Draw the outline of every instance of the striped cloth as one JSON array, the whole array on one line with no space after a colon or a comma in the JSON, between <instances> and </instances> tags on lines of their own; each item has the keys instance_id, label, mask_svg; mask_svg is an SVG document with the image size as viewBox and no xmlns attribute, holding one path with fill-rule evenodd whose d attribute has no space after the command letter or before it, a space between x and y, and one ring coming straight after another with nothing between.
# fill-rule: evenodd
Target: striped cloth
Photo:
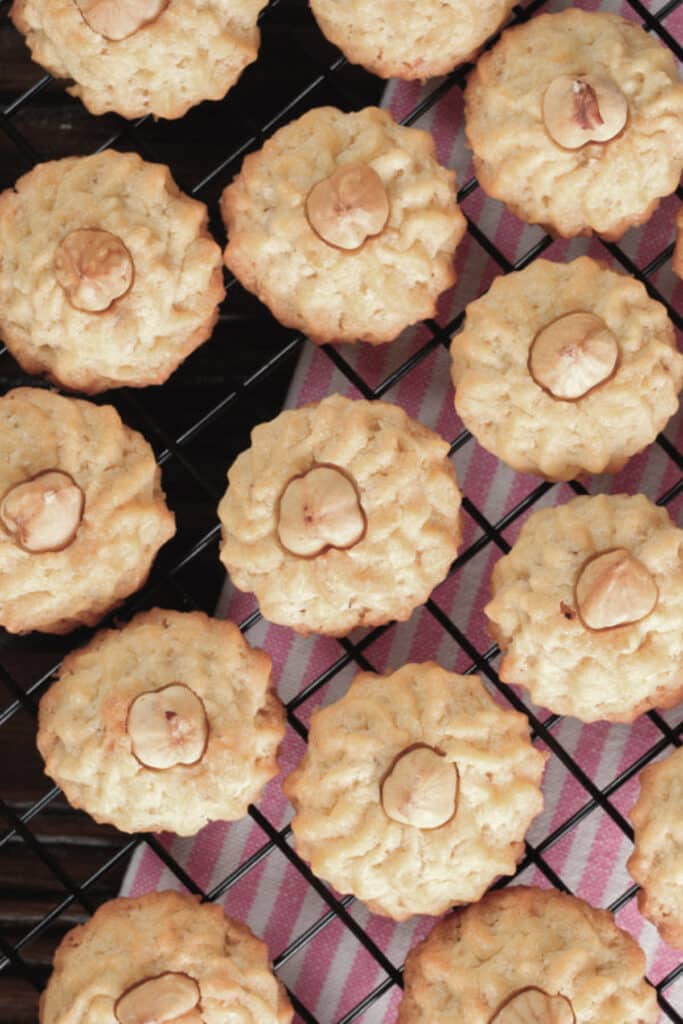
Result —
<instances>
[{"instance_id":1,"label":"striped cloth","mask_svg":"<svg viewBox=\"0 0 683 1024\"><path fill-rule=\"evenodd\" d=\"M315 936L286 955L278 968L281 978L321 1024L336 1022L388 979L386 973L342 921L325 918L329 907L280 851L273 847L246 873L239 875L221 899L228 913L243 921L268 943L272 957L277 959L309 928ZM624 865L632 847L619 825L599 807L589 811L543 852L547 862L572 892L603 908L618 898L631 884ZM647 715L630 727L560 720L553 729L555 738L597 786L606 787L663 737ZM162 835L161 842L205 892L210 890L266 845L267 835L249 818L233 824L213 823L191 840ZM465 671L472 662L427 609L420 609L407 622L392 627L363 651L372 669L392 670L406 662L434 658L450 670ZM297 637L286 629L259 620L247 636L271 655L280 696L287 702L338 660L344 652L335 639ZM462 428L454 412L447 350L439 344L384 396L451 441ZM471 440L453 456L461 489L493 524L538 486L538 480L512 472ZM490 542L433 593L434 601L482 653L489 647L482 609L488 594L488 579L499 550ZM544 785L546 807L529 832L531 845L538 845L590 802L590 796L555 754L549 760ZM478 188L463 202L465 212L512 263L524 254L543 234L523 224ZM615 477L590 479L589 491L642 492L656 500L681 477L674 463L656 443ZM462 92L454 87L418 123L435 135L439 159L456 168L460 184L470 177L471 161L462 139ZM457 253L458 284L442 299L437 320L442 326L468 302L484 292L500 269L469 233ZM408 332L390 346L337 346L339 353L372 388L423 346L429 335L423 328ZM295 407L336 392L359 397L326 354L307 343L293 379L286 405ZM349 913L394 966L400 967L409 948L430 929L431 921L420 917L399 925L369 913L358 901L349 900ZM656 983L678 964L679 956L659 940L655 929L640 916L633 898L619 910L616 920L638 940L647 954L649 978ZM671 241L676 199L666 201L645 228L627 234L622 249L638 267L643 267ZM304 743L290 727L282 749L282 777L269 785L258 807L277 830L286 827L292 811L281 792L280 781L301 759ZM132 858L122 892L129 895L178 886L176 878L144 843ZM295 712L306 726L314 706L340 698L355 672L349 663ZM407 116L426 91L419 84L391 83L384 100L398 119ZM615 263L600 241L555 242L543 255L559 262L586 253ZM385 992L356 1018L366 1024L393 1022L401 991L387 984ZM683 308L683 285L673 277L669 260L651 279L656 288L677 310ZM228 584L218 612L240 622L256 608L252 597L232 591ZM626 815L638 792L635 774L610 795L617 812ZM568 485L555 485L538 504L558 504L574 496ZM683 416L679 414L666 430L667 438L683 448ZM531 865L519 875L519 882L548 886L547 878ZM481 527L466 514L463 549L481 536ZM683 978L664 994L683 1016ZM674 38L683 36L683 7L664 23ZM633 17L627 3L580 3L580 7L616 10ZM668 509L683 525L683 499L679 496ZM504 533L511 543L527 515L520 516ZM662 716L671 726L680 722L680 709ZM547 9L563 8L567 3L549 3ZM646 5L654 12L661 3Z\"/></svg>"}]
</instances>

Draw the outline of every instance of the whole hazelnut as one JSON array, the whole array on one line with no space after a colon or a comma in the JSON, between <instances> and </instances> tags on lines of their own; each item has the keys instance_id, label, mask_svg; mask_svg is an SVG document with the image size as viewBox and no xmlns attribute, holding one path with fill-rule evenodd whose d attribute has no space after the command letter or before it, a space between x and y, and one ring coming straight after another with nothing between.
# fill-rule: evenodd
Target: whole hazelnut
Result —
<instances>
[{"instance_id":1,"label":"whole hazelnut","mask_svg":"<svg viewBox=\"0 0 683 1024\"><path fill-rule=\"evenodd\" d=\"M120 238L106 231L95 229L79 229L71 232L62 239L56 251L54 267L56 279L64 291L70 304L80 311L94 313L104 312L129 291L134 280L134 265L130 253Z\"/></svg>"},{"instance_id":2,"label":"whole hazelnut","mask_svg":"<svg viewBox=\"0 0 683 1024\"><path fill-rule=\"evenodd\" d=\"M615 337L600 317L588 312L573 312L558 318L539 331L532 344L529 356L529 371L535 382L553 397L563 401L575 401L585 396L610 378L616 367L619 355L619 346Z\"/></svg>"},{"instance_id":3,"label":"whole hazelnut","mask_svg":"<svg viewBox=\"0 0 683 1024\"><path fill-rule=\"evenodd\" d=\"M651 615L658 602L658 587L647 567L626 549L618 548L593 556L581 569L575 587L577 608L583 624L591 630L605 630L636 623Z\"/></svg>"},{"instance_id":4,"label":"whole hazelnut","mask_svg":"<svg viewBox=\"0 0 683 1024\"><path fill-rule=\"evenodd\" d=\"M576 1018L571 1004L567 998L561 995L550 995L537 987L529 987L518 991L505 1001L490 1020L489 1024L576 1024Z\"/></svg>"},{"instance_id":5,"label":"whole hazelnut","mask_svg":"<svg viewBox=\"0 0 683 1024\"><path fill-rule=\"evenodd\" d=\"M162 770L181 765L188 766L198 763L205 753L209 736L209 724L203 702L189 687L181 683L173 683L157 690L145 692L136 697L129 707L126 728L131 741L132 753L143 766L158 770Z\"/></svg>"},{"instance_id":6,"label":"whole hazelnut","mask_svg":"<svg viewBox=\"0 0 683 1024\"><path fill-rule=\"evenodd\" d=\"M158 18L168 5L171 0L74 0L83 18L93 32L111 41L120 41L132 35L140 29Z\"/></svg>"},{"instance_id":7,"label":"whole hazelnut","mask_svg":"<svg viewBox=\"0 0 683 1024\"><path fill-rule=\"evenodd\" d=\"M198 983L186 973L167 972L160 975L143 979L126 990L115 1003L114 1014L119 1024L162 1024L182 1018L183 1024L202 1024L202 1014L192 1012L199 1004L201 995Z\"/></svg>"},{"instance_id":8,"label":"whole hazelnut","mask_svg":"<svg viewBox=\"0 0 683 1024\"><path fill-rule=\"evenodd\" d=\"M279 501L277 533L284 550L301 557L315 557L330 548L346 550L357 543L365 533L366 521L356 486L348 476L336 467L325 465L317 465L302 475L293 478L287 485Z\"/></svg>"},{"instance_id":9,"label":"whole hazelnut","mask_svg":"<svg viewBox=\"0 0 683 1024\"><path fill-rule=\"evenodd\" d=\"M616 83L608 77L596 74L570 75L557 76L546 88L542 102L543 119L549 135L557 144L566 149L578 149L590 142L604 143L619 135L626 124L628 113L628 101Z\"/></svg>"},{"instance_id":10,"label":"whole hazelnut","mask_svg":"<svg viewBox=\"0 0 683 1024\"><path fill-rule=\"evenodd\" d=\"M379 235L386 226L390 210L389 201L382 179L372 167L363 163L353 163L341 167L330 176L318 182L310 191L306 200L306 213L311 227L324 242L344 250L356 250L369 238Z\"/></svg>"},{"instance_id":11,"label":"whole hazelnut","mask_svg":"<svg viewBox=\"0 0 683 1024\"><path fill-rule=\"evenodd\" d=\"M456 813L459 787L459 776L457 766L434 748L420 744L408 748L400 753L382 782L380 789L381 801L384 810L388 817L397 822L425 830L436 829L451 821Z\"/></svg>"},{"instance_id":12,"label":"whole hazelnut","mask_svg":"<svg viewBox=\"0 0 683 1024\"><path fill-rule=\"evenodd\" d=\"M6 492L0 505L0 520L5 530L25 551L35 554L60 551L69 546L75 538L82 519L84 507L84 494L70 475L58 470L49 470L15 485Z\"/></svg>"}]
</instances>

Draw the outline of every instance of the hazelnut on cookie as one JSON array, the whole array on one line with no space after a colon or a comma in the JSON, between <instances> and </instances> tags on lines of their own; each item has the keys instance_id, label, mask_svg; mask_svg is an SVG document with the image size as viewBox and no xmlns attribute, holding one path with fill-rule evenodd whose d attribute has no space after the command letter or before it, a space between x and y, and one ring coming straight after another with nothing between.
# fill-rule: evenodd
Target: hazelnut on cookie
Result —
<instances>
[{"instance_id":1,"label":"hazelnut on cookie","mask_svg":"<svg viewBox=\"0 0 683 1024\"><path fill-rule=\"evenodd\" d=\"M653 441L678 409L678 395L683 385L683 356L677 351L674 328L663 305L650 298L642 283L586 256L564 265L539 258L523 270L496 278L488 292L468 305L463 330L452 339L451 354L456 409L463 422L483 446L518 471L538 474L552 480L569 480L583 473L615 472Z\"/></svg>"},{"instance_id":2,"label":"hazelnut on cookie","mask_svg":"<svg viewBox=\"0 0 683 1024\"><path fill-rule=\"evenodd\" d=\"M72 653L63 661L57 680L40 702L38 748L45 762L45 772L61 787L72 806L86 810L96 821L110 823L125 832L166 831L192 836L211 820L236 820L246 815L248 803L258 799L265 784L278 773L277 748L284 735L284 711L271 686L271 658L248 645L238 628L230 622L212 619L200 612L184 613L156 609L139 615L121 629L99 632L86 647Z\"/></svg>"},{"instance_id":3,"label":"hazelnut on cookie","mask_svg":"<svg viewBox=\"0 0 683 1024\"><path fill-rule=\"evenodd\" d=\"M106 1024L200 1024L233 1020L245 1024L290 1024L294 1014L285 990L271 968L266 945L244 925L226 916L220 905L199 902L199 897L169 890L131 898L113 899L101 905L90 920L66 933L56 952L53 971L40 1001L39 1024Z\"/></svg>"},{"instance_id":4,"label":"hazelnut on cookie","mask_svg":"<svg viewBox=\"0 0 683 1024\"><path fill-rule=\"evenodd\" d=\"M318 403L287 411L254 429L251 447L239 456L228 473L229 487L218 508L223 530L220 556L236 586L256 594L264 617L299 632L343 636L357 626L371 626L408 617L444 579L457 552L460 535L460 494L446 441L409 417L402 409L389 403L352 400L335 394Z\"/></svg>"},{"instance_id":5,"label":"hazelnut on cookie","mask_svg":"<svg viewBox=\"0 0 683 1024\"><path fill-rule=\"evenodd\" d=\"M473 58L488 38L496 32L514 6L514 0L480 0L475 4L461 0L423 0L419 3L405 0L351 0L311 0L310 6L321 30L328 40L340 48L349 60L384 78L421 79L446 74L458 65Z\"/></svg>"},{"instance_id":6,"label":"hazelnut on cookie","mask_svg":"<svg viewBox=\"0 0 683 1024\"><path fill-rule=\"evenodd\" d=\"M640 794L630 814L634 829L634 850L627 863L630 874L641 887L638 897L639 910L654 923L665 941L683 951L683 878L680 871L683 860L683 748L679 748L660 761L649 765L639 774Z\"/></svg>"},{"instance_id":7,"label":"hazelnut on cookie","mask_svg":"<svg viewBox=\"0 0 683 1024\"><path fill-rule=\"evenodd\" d=\"M114 111L131 120L148 114L171 119L182 117L188 109L206 99L221 100L238 79L245 67L256 59L260 38L256 19L268 0L207 0L199 5L193 0L14 0L10 15L17 29L22 33L34 59L56 77L75 81L68 91L79 98L93 115Z\"/></svg>"},{"instance_id":8,"label":"hazelnut on cookie","mask_svg":"<svg viewBox=\"0 0 683 1024\"><path fill-rule=\"evenodd\" d=\"M466 133L474 154L475 172L486 193L505 202L517 216L567 238L593 232L615 241L630 227L648 221L661 199L676 190L683 167L683 90L673 53L639 25L614 14L570 8L559 13L541 15L505 31L493 49L480 58L466 88Z\"/></svg>"},{"instance_id":9,"label":"hazelnut on cookie","mask_svg":"<svg viewBox=\"0 0 683 1024\"><path fill-rule=\"evenodd\" d=\"M285 780L284 790L297 811L291 823L297 849L315 873L343 893L353 893L374 912L402 920L414 914L440 914L454 904L478 900L497 876L512 874L523 853L525 832L544 804L540 786L547 755L532 747L526 715L499 707L477 677L451 674L434 663L410 664L389 675L359 674L342 700L313 713L306 754L298 768Z\"/></svg>"},{"instance_id":10,"label":"hazelnut on cookie","mask_svg":"<svg viewBox=\"0 0 683 1024\"><path fill-rule=\"evenodd\" d=\"M326 107L313 110L277 131L258 152L248 155L237 178L223 192L221 207L228 234L225 263L245 287L259 297L283 325L303 331L315 343L362 340L375 345L391 341L405 328L435 313L438 296L456 281L453 256L467 226L457 204L455 174L438 163L433 139L427 131L399 126L387 111L371 107L350 114Z\"/></svg>"},{"instance_id":11,"label":"hazelnut on cookie","mask_svg":"<svg viewBox=\"0 0 683 1024\"><path fill-rule=\"evenodd\" d=\"M33 630L61 634L85 624L91 626L145 582L157 550L175 533L175 520L165 503L160 474L152 449L141 435L123 425L115 408L64 397L46 390L20 387L0 398L0 624L11 633L24 633Z\"/></svg>"},{"instance_id":12,"label":"hazelnut on cookie","mask_svg":"<svg viewBox=\"0 0 683 1024\"><path fill-rule=\"evenodd\" d=\"M24 370L33 374L44 373L65 387L93 394L117 386L140 386L163 383L180 363L210 336L218 316L218 306L224 296L220 248L209 235L207 207L179 191L166 166L144 162L137 154L106 150L87 157L72 157L39 165L0 195L0 335Z\"/></svg>"},{"instance_id":13,"label":"hazelnut on cookie","mask_svg":"<svg viewBox=\"0 0 683 1024\"><path fill-rule=\"evenodd\" d=\"M503 651L499 672L501 680L526 686L534 702L559 714L573 715L584 721L629 722L652 708L671 708L683 698L683 531L677 528L664 508L658 507L642 495L580 496L562 506L535 511L527 520L509 554L497 561L491 579L492 598L485 609L491 631Z\"/></svg>"},{"instance_id":14,"label":"hazelnut on cookie","mask_svg":"<svg viewBox=\"0 0 683 1024\"><path fill-rule=\"evenodd\" d=\"M656 1024L660 1016L655 989L645 981L645 955L628 933L618 928L612 915L564 892L519 886L488 893L478 904L455 912L437 924L429 935L408 954L404 975L405 989L396 1024L551 1024Z\"/></svg>"}]
</instances>

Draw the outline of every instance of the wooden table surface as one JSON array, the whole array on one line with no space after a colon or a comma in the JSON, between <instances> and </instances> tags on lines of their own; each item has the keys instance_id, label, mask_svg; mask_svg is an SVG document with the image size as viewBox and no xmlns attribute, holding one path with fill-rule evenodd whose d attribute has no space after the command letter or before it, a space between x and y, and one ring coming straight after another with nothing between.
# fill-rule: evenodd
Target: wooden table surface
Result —
<instances>
[{"instance_id":1,"label":"wooden table surface","mask_svg":"<svg viewBox=\"0 0 683 1024\"><path fill-rule=\"evenodd\" d=\"M26 690L57 665L64 653L85 642L92 633L84 629L63 639L31 635L12 639L0 630L0 947L22 943L21 955L36 985L44 985L56 944L67 929L87 918L87 911L76 899L56 914L67 894L62 873L79 886L128 845L131 839L70 809L60 794L26 821L23 835L11 832L15 815L24 815L52 790L35 747L35 703L30 701L10 715L18 691ZM264 15L261 57L222 104L205 103L178 122L147 123L115 144L169 163L181 187L190 189L339 56L322 41L303 0L282 0ZM216 524L215 505L225 486L225 471L237 452L245 448L252 424L273 417L281 405L298 351L295 347L289 357L241 396L163 465L164 487L178 520L178 535L162 552L148 587L120 611L127 618L134 606L213 607L224 576L217 557L216 537L181 569L176 567ZM109 392L105 400L115 403L127 423L143 431L157 451L162 451L292 340L293 335L276 324L264 308L237 286L230 289L215 335L162 388ZM0 114L0 188L8 187L32 166L31 147L40 160L91 152L119 132L123 124L116 116L93 117L57 83L51 83L7 116ZM8 19L9 4L0 0L0 111L44 77ZM327 101L352 109L378 100L381 83L359 70L347 67L334 74L334 89L321 77L319 85L289 117ZM4 1024L24 1024L37 1020L37 989L11 964L0 975L0 1021ZM92 907L117 894L129 855L125 856L88 886L86 896ZM216 238L225 239L217 215L217 197L240 165L234 160L198 196L209 204ZM19 384L35 383L22 374L8 353L0 354L0 394ZM50 913L55 918L27 942L24 937ZM49 682L49 676L35 694L38 698Z\"/></svg>"}]
</instances>

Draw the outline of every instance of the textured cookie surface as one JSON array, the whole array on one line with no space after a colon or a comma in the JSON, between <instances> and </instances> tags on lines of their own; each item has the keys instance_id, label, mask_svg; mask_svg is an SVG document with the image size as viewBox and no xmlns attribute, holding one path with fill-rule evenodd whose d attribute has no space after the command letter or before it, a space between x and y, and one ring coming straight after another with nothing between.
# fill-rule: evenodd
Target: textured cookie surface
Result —
<instances>
[{"instance_id":1,"label":"textured cookie surface","mask_svg":"<svg viewBox=\"0 0 683 1024\"><path fill-rule=\"evenodd\" d=\"M72 929L63 939L55 955L54 970L40 1004L40 1024L121 1024L121 1020L153 1020L150 1008L158 1012L162 1006L185 1024L215 1024L233 1020L242 1024L289 1024L293 1016L284 988L272 972L266 946L244 925L227 917L219 905L198 903L198 898L172 891L150 893L134 899L120 898L104 903L86 924ZM182 996L190 989L190 1000L169 1002L171 983L180 981ZM141 997L148 999L147 1016L137 1012L142 1009ZM150 979L164 980L165 986L150 987ZM127 1006L121 998L128 993Z\"/></svg>"},{"instance_id":2,"label":"textured cookie surface","mask_svg":"<svg viewBox=\"0 0 683 1024\"><path fill-rule=\"evenodd\" d=\"M512 874L523 851L524 832L543 805L540 784L546 757L531 745L527 716L498 707L477 677L455 675L430 662L407 665L389 676L359 674L342 700L313 714L307 751L300 766L287 778L284 789L297 811L292 823L297 849L317 874L343 893L353 893L375 911L400 920L414 914L440 914L452 904L477 900L498 875ZM398 775L404 758L406 776ZM440 815L433 817L443 801Z\"/></svg>"},{"instance_id":3,"label":"textured cookie surface","mask_svg":"<svg viewBox=\"0 0 683 1024\"><path fill-rule=\"evenodd\" d=\"M355 627L405 619L445 577L457 551L460 534L460 494L445 440L408 417L401 408L382 402L355 401L334 395L316 404L283 413L252 431L252 446L238 457L228 473L229 487L218 508L223 530L221 558L238 588L256 593L264 616L303 633L343 635Z\"/></svg>"},{"instance_id":4,"label":"textured cookie surface","mask_svg":"<svg viewBox=\"0 0 683 1024\"><path fill-rule=\"evenodd\" d=\"M255 293L282 323L305 332L315 342L364 340L373 343L392 341L406 326L434 313L438 296L455 282L453 255L467 225L456 203L455 173L437 164L434 142L428 132L398 126L387 112L374 107L348 114L329 107L313 110L276 132L260 151L246 157L240 175L223 193L222 210L228 233L225 262L246 288ZM317 185L346 169L360 166L373 177L381 201L387 205L386 218L372 227L374 234L358 238L355 249L341 249L314 230L309 196ZM347 197L343 195L327 213L327 220L353 219L357 195L346 208Z\"/></svg>"},{"instance_id":5,"label":"textured cookie surface","mask_svg":"<svg viewBox=\"0 0 683 1024\"><path fill-rule=\"evenodd\" d=\"M140 434L125 427L114 408L68 398L44 390L21 387L0 398L0 622L9 632L18 633L36 630L62 634L82 624L91 625L145 581L156 552L175 532L174 515L166 508L159 469L150 446ZM28 551L13 528L11 492L51 471L71 481L71 487L81 491L82 513L73 517L75 534L60 550Z\"/></svg>"},{"instance_id":6,"label":"textured cookie surface","mask_svg":"<svg viewBox=\"0 0 683 1024\"><path fill-rule=\"evenodd\" d=\"M526 686L535 702L557 713L573 715L587 722L598 720L629 721L653 707L669 708L683 698L683 532L672 523L665 509L656 506L642 495L580 496L562 506L536 511L524 525L510 553L495 564L491 581L493 596L485 610L493 633L504 652L499 672L501 679ZM598 556L602 556L602 576L593 580L588 594L579 582L591 582L585 574L592 560L599 569ZM609 552L622 552L622 562L614 565L603 557Z\"/></svg>"},{"instance_id":7,"label":"textured cookie surface","mask_svg":"<svg viewBox=\"0 0 683 1024\"><path fill-rule=\"evenodd\" d=\"M98 0L15 0L10 14L16 26L25 37L33 59L57 77L75 80L69 91L80 98L93 115L114 111L130 119L150 114L165 118L179 118L191 107L205 99L220 100L234 84L245 67L256 59L260 38L256 19L266 0L148 0L115 4Z\"/></svg>"},{"instance_id":8,"label":"textured cookie surface","mask_svg":"<svg viewBox=\"0 0 683 1024\"><path fill-rule=\"evenodd\" d=\"M485 0L476 4L466 0L430 0L416 4L408 0L352 0L346 3L335 0L311 0L311 7L320 27L328 39L340 48L351 62L360 64L384 78L416 79L445 74L459 64L471 59L488 37L498 29L514 5L512 0Z\"/></svg>"},{"instance_id":9,"label":"textured cookie surface","mask_svg":"<svg viewBox=\"0 0 683 1024\"><path fill-rule=\"evenodd\" d=\"M673 259L673 268L675 272L679 277L683 278L683 206L679 207L676 219L676 244Z\"/></svg>"},{"instance_id":10,"label":"textured cookie surface","mask_svg":"<svg viewBox=\"0 0 683 1024\"><path fill-rule=\"evenodd\" d=\"M49 775L61 786L72 805L84 809L98 821L111 823L123 831L166 831L191 836L210 820L234 820L246 814L248 804L258 798L265 783L277 773L276 752L284 733L284 712L270 685L270 659L263 651L251 649L233 623L211 619L202 613L181 613L156 609L138 616L120 630L101 631L87 647L70 655L63 661L58 680L41 700L38 745ZM135 709L143 708L142 696L152 694L171 703L148 706L145 719L135 718ZM158 716L175 716L176 729L166 731Z\"/></svg>"},{"instance_id":11,"label":"textured cookie surface","mask_svg":"<svg viewBox=\"0 0 683 1024\"><path fill-rule=\"evenodd\" d=\"M663 305L651 299L641 283L585 256L566 265L539 259L522 271L497 278L486 294L468 305L464 330L454 337L451 349L456 411L482 445L518 471L535 473L554 480L572 479L582 472L615 472L652 441L678 408L678 394L683 384L683 356L677 351L673 326ZM543 343L539 336L552 325L559 343L546 356L545 365L533 361ZM583 335L578 311L590 314L593 340L601 347L591 350L591 335ZM567 324L570 333L563 339L557 330ZM598 339L595 328L609 334Z\"/></svg>"},{"instance_id":12,"label":"textured cookie surface","mask_svg":"<svg viewBox=\"0 0 683 1024\"><path fill-rule=\"evenodd\" d=\"M640 795L631 812L635 835L634 840L635 848L627 866L634 879L642 886L638 899L641 912L653 921L666 941L679 949L683 949L683 877L680 870L683 860L683 749L679 748L660 762L647 766L640 775Z\"/></svg>"},{"instance_id":13,"label":"textured cookie surface","mask_svg":"<svg viewBox=\"0 0 683 1024\"><path fill-rule=\"evenodd\" d=\"M207 232L207 207L179 192L166 166L144 162L137 154L106 151L86 157L69 158L40 165L0 196L0 334L27 373L46 373L65 386L90 393L121 385L137 386L162 383L189 353L209 337L224 293L220 249Z\"/></svg>"},{"instance_id":14,"label":"textured cookie surface","mask_svg":"<svg viewBox=\"0 0 683 1024\"><path fill-rule=\"evenodd\" d=\"M638 25L606 12L590 13L572 7L560 13L535 17L523 25L506 30L494 49L481 57L466 89L466 132L473 151L477 176L486 193L505 202L520 219L542 224L566 238L595 231L611 240L620 237L628 227L647 221L661 198L676 190L683 165L683 90L672 53ZM563 97L546 93L550 85L561 90L564 75L567 88ZM605 141L581 141L600 132ZM598 91L586 92L584 86L592 81Z\"/></svg>"},{"instance_id":15,"label":"textured cookie surface","mask_svg":"<svg viewBox=\"0 0 683 1024\"><path fill-rule=\"evenodd\" d=\"M479 904L453 914L435 926L430 935L409 954L405 969L405 994L399 1010L398 1024L451 1024L455 1021L479 1024L521 1024L550 1021L554 1024L656 1024L659 1014L655 991L644 980L645 956L633 939L625 932L618 929L611 914L558 891L515 887L487 894Z\"/></svg>"}]
</instances>

